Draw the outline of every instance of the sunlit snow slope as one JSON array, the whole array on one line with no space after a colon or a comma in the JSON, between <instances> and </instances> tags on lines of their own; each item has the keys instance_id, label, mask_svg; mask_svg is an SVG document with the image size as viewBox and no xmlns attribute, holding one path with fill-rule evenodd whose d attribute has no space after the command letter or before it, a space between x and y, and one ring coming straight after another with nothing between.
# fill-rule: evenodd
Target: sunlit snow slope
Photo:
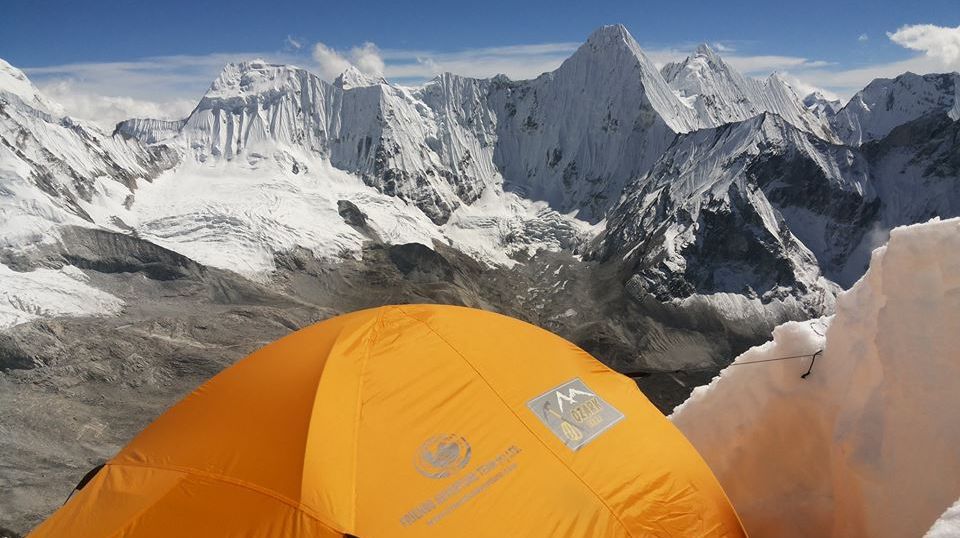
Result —
<instances>
[{"instance_id":1,"label":"sunlit snow slope","mask_svg":"<svg viewBox=\"0 0 960 538\"><path fill-rule=\"evenodd\" d=\"M839 295L836 316L831 319L787 323L774 331L773 341L744 353L708 386L696 389L690 399L675 410L671 418L700 451L724 486L752 536L890 537L921 536L960 494L960 432L954 411L960 408L960 247L960 218L894 229L887 247L875 251L868 272L851 290ZM823 348L810 376L801 380L811 361L807 358L755 363L763 360L809 354Z\"/></svg>"},{"instance_id":2,"label":"sunlit snow slope","mask_svg":"<svg viewBox=\"0 0 960 538\"><path fill-rule=\"evenodd\" d=\"M955 538L960 536L960 500L958 500L939 518L924 536L924 538Z\"/></svg>"},{"instance_id":3,"label":"sunlit snow slope","mask_svg":"<svg viewBox=\"0 0 960 538\"><path fill-rule=\"evenodd\" d=\"M105 226L117 229L129 229L117 216L124 213L138 181L147 180L172 165L172 153L162 146L148 147L138 142L106 135L93 126L63 116L61 108L41 95L21 71L0 60L0 264L0 328L43 316L115 313L120 307L120 300L90 286L82 272L70 265L57 269L37 268L27 261L39 250L57 243L60 239L59 229L64 225Z\"/></svg>"}]
</instances>

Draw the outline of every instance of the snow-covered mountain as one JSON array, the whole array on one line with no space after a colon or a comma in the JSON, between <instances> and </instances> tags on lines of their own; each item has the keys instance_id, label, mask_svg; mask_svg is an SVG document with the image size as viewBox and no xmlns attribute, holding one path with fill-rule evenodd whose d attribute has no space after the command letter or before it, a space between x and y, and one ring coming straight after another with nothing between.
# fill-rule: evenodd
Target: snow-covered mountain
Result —
<instances>
[{"instance_id":1,"label":"snow-covered mountain","mask_svg":"<svg viewBox=\"0 0 960 538\"><path fill-rule=\"evenodd\" d=\"M840 240L852 234L856 243L862 230L864 197L873 198L873 193L866 189L866 164L846 147L832 145L795 127L778 116L766 113L748 120L680 136L649 173L626 189L623 200L611 213L596 254L606 260L620 258L631 271L635 294L651 294L660 301L721 293L740 294L766 302L799 299L811 313L830 301L835 288L822 275L817 259L836 246L823 244L823 235Z\"/></svg>"},{"instance_id":2,"label":"snow-covered mountain","mask_svg":"<svg viewBox=\"0 0 960 538\"><path fill-rule=\"evenodd\" d=\"M786 81L777 72L762 80L745 77L725 62L706 44L700 44L694 53L682 61L664 65L661 70L665 79L678 94L695 108L706 127L713 127L754 117L765 112L774 113L801 129L832 142L835 138L828 123L811 112L798 97Z\"/></svg>"},{"instance_id":3,"label":"snow-covered mountain","mask_svg":"<svg viewBox=\"0 0 960 538\"><path fill-rule=\"evenodd\" d=\"M42 96L21 71L0 59L0 166L5 194L2 199L6 215L16 219L18 224L9 223L0 230L0 239L7 244L21 245L45 239L35 235L35 223L50 232L48 224L54 212L61 213L54 220L72 219L90 224L110 218L117 208L129 202L125 194L135 190L139 181L152 179L176 162L175 154L162 145L148 147L140 142L107 135L93 126L65 116L59 106Z\"/></svg>"},{"instance_id":4,"label":"snow-covered mountain","mask_svg":"<svg viewBox=\"0 0 960 538\"><path fill-rule=\"evenodd\" d=\"M319 258L330 259L358 253L364 241L374 240L392 243L448 243L486 263L509 264L514 253L572 247L588 225L559 214L542 202L530 201L502 190L502 179L493 159L497 116L485 105L490 82L445 75L418 89L396 86L349 70L331 84L300 68L255 61L227 65L189 117L181 122L131 120L118 125L117 134L178 149L184 164L138 195L130 210L138 215L138 231L142 236L208 264L262 277L274 269L274 254L298 247L308 248ZM364 216L361 226L342 217L345 206Z\"/></svg>"},{"instance_id":5,"label":"snow-covered mountain","mask_svg":"<svg viewBox=\"0 0 960 538\"><path fill-rule=\"evenodd\" d=\"M908 72L893 79L876 79L855 95L836 115L833 121L835 131L845 143L855 146L885 137L898 126L931 114L945 114L953 120L960 120L960 74L955 73L919 75Z\"/></svg>"},{"instance_id":6,"label":"snow-covered mountain","mask_svg":"<svg viewBox=\"0 0 960 538\"><path fill-rule=\"evenodd\" d=\"M547 73L532 81L513 83L499 78L491 97L498 114L498 141L495 158L509 189L515 190L532 199L545 200L562 212L576 211L579 216L592 222L599 221L617 200L625 183L648 169L677 133L689 132L703 126L702 118L672 91L652 62L622 25L603 27L594 32L581 47L554 72Z\"/></svg>"},{"instance_id":7,"label":"snow-covered mountain","mask_svg":"<svg viewBox=\"0 0 960 538\"><path fill-rule=\"evenodd\" d=\"M890 228L938 217L960 216L960 124L945 115L926 117L894 128L886 138L857 148L830 143L801 130L774 114L765 114L745 121L680 136L648 174L626 188L622 202L612 211L595 253L604 260L621 256L641 288L662 300L706 293L731 292L768 299L791 296L811 298L810 291L831 289L823 277L847 287L864 273L872 250L883 243Z\"/></svg>"},{"instance_id":8,"label":"snow-covered mountain","mask_svg":"<svg viewBox=\"0 0 960 538\"><path fill-rule=\"evenodd\" d=\"M833 119L836 115L843 107L843 103L837 99L831 99L827 97L820 91L814 91L807 95L803 100L803 104L809 111L829 125L832 125Z\"/></svg>"},{"instance_id":9,"label":"snow-covered mountain","mask_svg":"<svg viewBox=\"0 0 960 538\"><path fill-rule=\"evenodd\" d=\"M59 106L42 96L21 71L0 60L0 328L40 317L118 312L122 304L117 298L90 285L88 276L76 267L68 264L48 265L34 262L38 252L60 242L63 226L91 227L104 225L129 231L129 225L120 217L131 203L135 189L176 164L177 154L163 145L148 146L137 141L107 135L93 126L65 116Z\"/></svg>"},{"instance_id":10,"label":"snow-covered mountain","mask_svg":"<svg viewBox=\"0 0 960 538\"><path fill-rule=\"evenodd\" d=\"M411 90L364 77L354 70L346 72L331 85L303 69L251 61L227 66L179 129L175 139L192 158L202 163L210 159L235 160L283 159L294 170L301 170L307 163L298 162L294 155L298 150L328 160L334 167L360 176L366 184L389 196L395 196L416 206L436 224L446 223L456 206L476 201L496 175L489 165L490 159L471 160L470 147L438 144L442 129L435 113ZM143 131L143 125L121 125L121 132L137 135ZM162 139L159 133L148 133L145 139ZM161 123L157 128L165 132L170 125ZM459 142L464 136L454 136L447 138Z\"/></svg>"},{"instance_id":11,"label":"snow-covered mountain","mask_svg":"<svg viewBox=\"0 0 960 538\"><path fill-rule=\"evenodd\" d=\"M7 219L33 224L6 228L40 239L51 223L72 219L118 231L133 230L141 237L205 263L267 280L279 253L302 246L324 260L357 254L365 241L446 243L485 263L512 264L511 257L545 248L578 250L594 234L607 228L591 251L597 259L625 261L661 301L720 291L766 300L794 297L811 309L828 307L832 287L823 277L848 286L864 269L869 248L892 226L956 211L952 134L957 105L957 75L910 75L874 82L834 116L834 105L816 94L802 102L778 74L761 81L742 76L705 44L684 60L657 69L622 25L600 27L559 69L532 80L474 79L446 73L418 88L400 87L350 68L330 84L301 68L253 61L227 65L188 117L178 121L135 119L120 123L111 137L63 116L19 72L4 63L4 101L5 165L17 169L10 186L22 189ZM935 133L921 144L903 137L907 130ZM845 140L863 148L842 147L827 123L831 119ZM55 205L59 216L37 207ZM741 242L720 239L740 234Z\"/></svg>"},{"instance_id":12,"label":"snow-covered mountain","mask_svg":"<svg viewBox=\"0 0 960 538\"><path fill-rule=\"evenodd\" d=\"M119 125L118 132L149 142L168 140L173 134L196 160L247 158L270 155L296 148L326 159L336 168L359 175L368 186L416 205L436 224L444 224L456 208L474 203L487 188L504 188L534 201L545 201L560 212L576 212L581 219L597 222L617 199L625 182L646 171L676 134L704 126L698 114L675 94L623 26L599 28L576 53L557 70L530 81L513 82L502 76L483 81L445 74L416 90L369 79L352 69L330 85L302 69L257 61L228 65L194 111L180 126L169 122L134 120Z\"/></svg>"}]
</instances>

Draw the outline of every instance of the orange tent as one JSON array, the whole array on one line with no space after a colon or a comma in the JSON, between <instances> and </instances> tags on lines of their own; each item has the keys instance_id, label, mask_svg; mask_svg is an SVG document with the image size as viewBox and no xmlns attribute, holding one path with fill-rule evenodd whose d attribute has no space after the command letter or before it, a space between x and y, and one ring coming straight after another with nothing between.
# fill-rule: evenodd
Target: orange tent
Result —
<instances>
[{"instance_id":1,"label":"orange tent","mask_svg":"<svg viewBox=\"0 0 960 538\"><path fill-rule=\"evenodd\" d=\"M363 537L660 537L745 536L738 518L710 470L683 436L649 403L630 379L615 373L572 344L540 328L500 315L461 307L417 305L383 307L345 315L305 328L260 350L211 379L144 430L31 536L82 537Z\"/></svg>"}]
</instances>

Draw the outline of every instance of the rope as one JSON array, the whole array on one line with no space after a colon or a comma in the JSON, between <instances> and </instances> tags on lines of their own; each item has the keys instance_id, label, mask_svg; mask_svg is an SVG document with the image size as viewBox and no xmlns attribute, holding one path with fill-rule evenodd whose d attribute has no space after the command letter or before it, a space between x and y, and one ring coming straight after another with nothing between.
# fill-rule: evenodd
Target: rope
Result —
<instances>
[{"instance_id":1,"label":"rope","mask_svg":"<svg viewBox=\"0 0 960 538\"><path fill-rule=\"evenodd\" d=\"M812 353L772 358L730 364L727 366L739 366L762 363L795 359L811 357L812 358L808 371L801 375L801 379L805 379L811 374L813 366L817 357L823 353L823 348ZM671 371L663 370L636 371L630 372L624 372L622 374L632 378L645 377L652 374L667 374L685 372L719 370L723 368L717 367L711 367L707 368L697 368L686 370L675 370Z\"/></svg>"},{"instance_id":2,"label":"rope","mask_svg":"<svg viewBox=\"0 0 960 538\"><path fill-rule=\"evenodd\" d=\"M808 369L805 373L801 375L801 379L806 379L812 372L813 367L817 357L823 353L823 348L813 353L799 355L780 357L737 363L733 363L729 366L738 366L761 363L802 358L811 357L811 361Z\"/></svg>"},{"instance_id":3,"label":"rope","mask_svg":"<svg viewBox=\"0 0 960 538\"><path fill-rule=\"evenodd\" d=\"M739 366L751 364L786 360L816 356L822 352L822 350L815 351L817 352L799 355L780 357L750 361L737 363L732 363L728 366Z\"/></svg>"}]
</instances>

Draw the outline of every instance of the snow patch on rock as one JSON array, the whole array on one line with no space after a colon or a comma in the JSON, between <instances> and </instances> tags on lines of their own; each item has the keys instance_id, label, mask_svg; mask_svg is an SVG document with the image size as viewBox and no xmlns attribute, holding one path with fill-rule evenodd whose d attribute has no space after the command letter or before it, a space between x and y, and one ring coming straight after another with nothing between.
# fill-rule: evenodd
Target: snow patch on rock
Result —
<instances>
[{"instance_id":1,"label":"snow patch on rock","mask_svg":"<svg viewBox=\"0 0 960 538\"><path fill-rule=\"evenodd\" d=\"M0 263L0 329L9 327L42 317L117 314L124 304L119 298L95 288L87 283L88 279L84 273L74 266L67 265L58 270L54 269L42 268L27 272L15 271Z\"/></svg>"}]
</instances>

